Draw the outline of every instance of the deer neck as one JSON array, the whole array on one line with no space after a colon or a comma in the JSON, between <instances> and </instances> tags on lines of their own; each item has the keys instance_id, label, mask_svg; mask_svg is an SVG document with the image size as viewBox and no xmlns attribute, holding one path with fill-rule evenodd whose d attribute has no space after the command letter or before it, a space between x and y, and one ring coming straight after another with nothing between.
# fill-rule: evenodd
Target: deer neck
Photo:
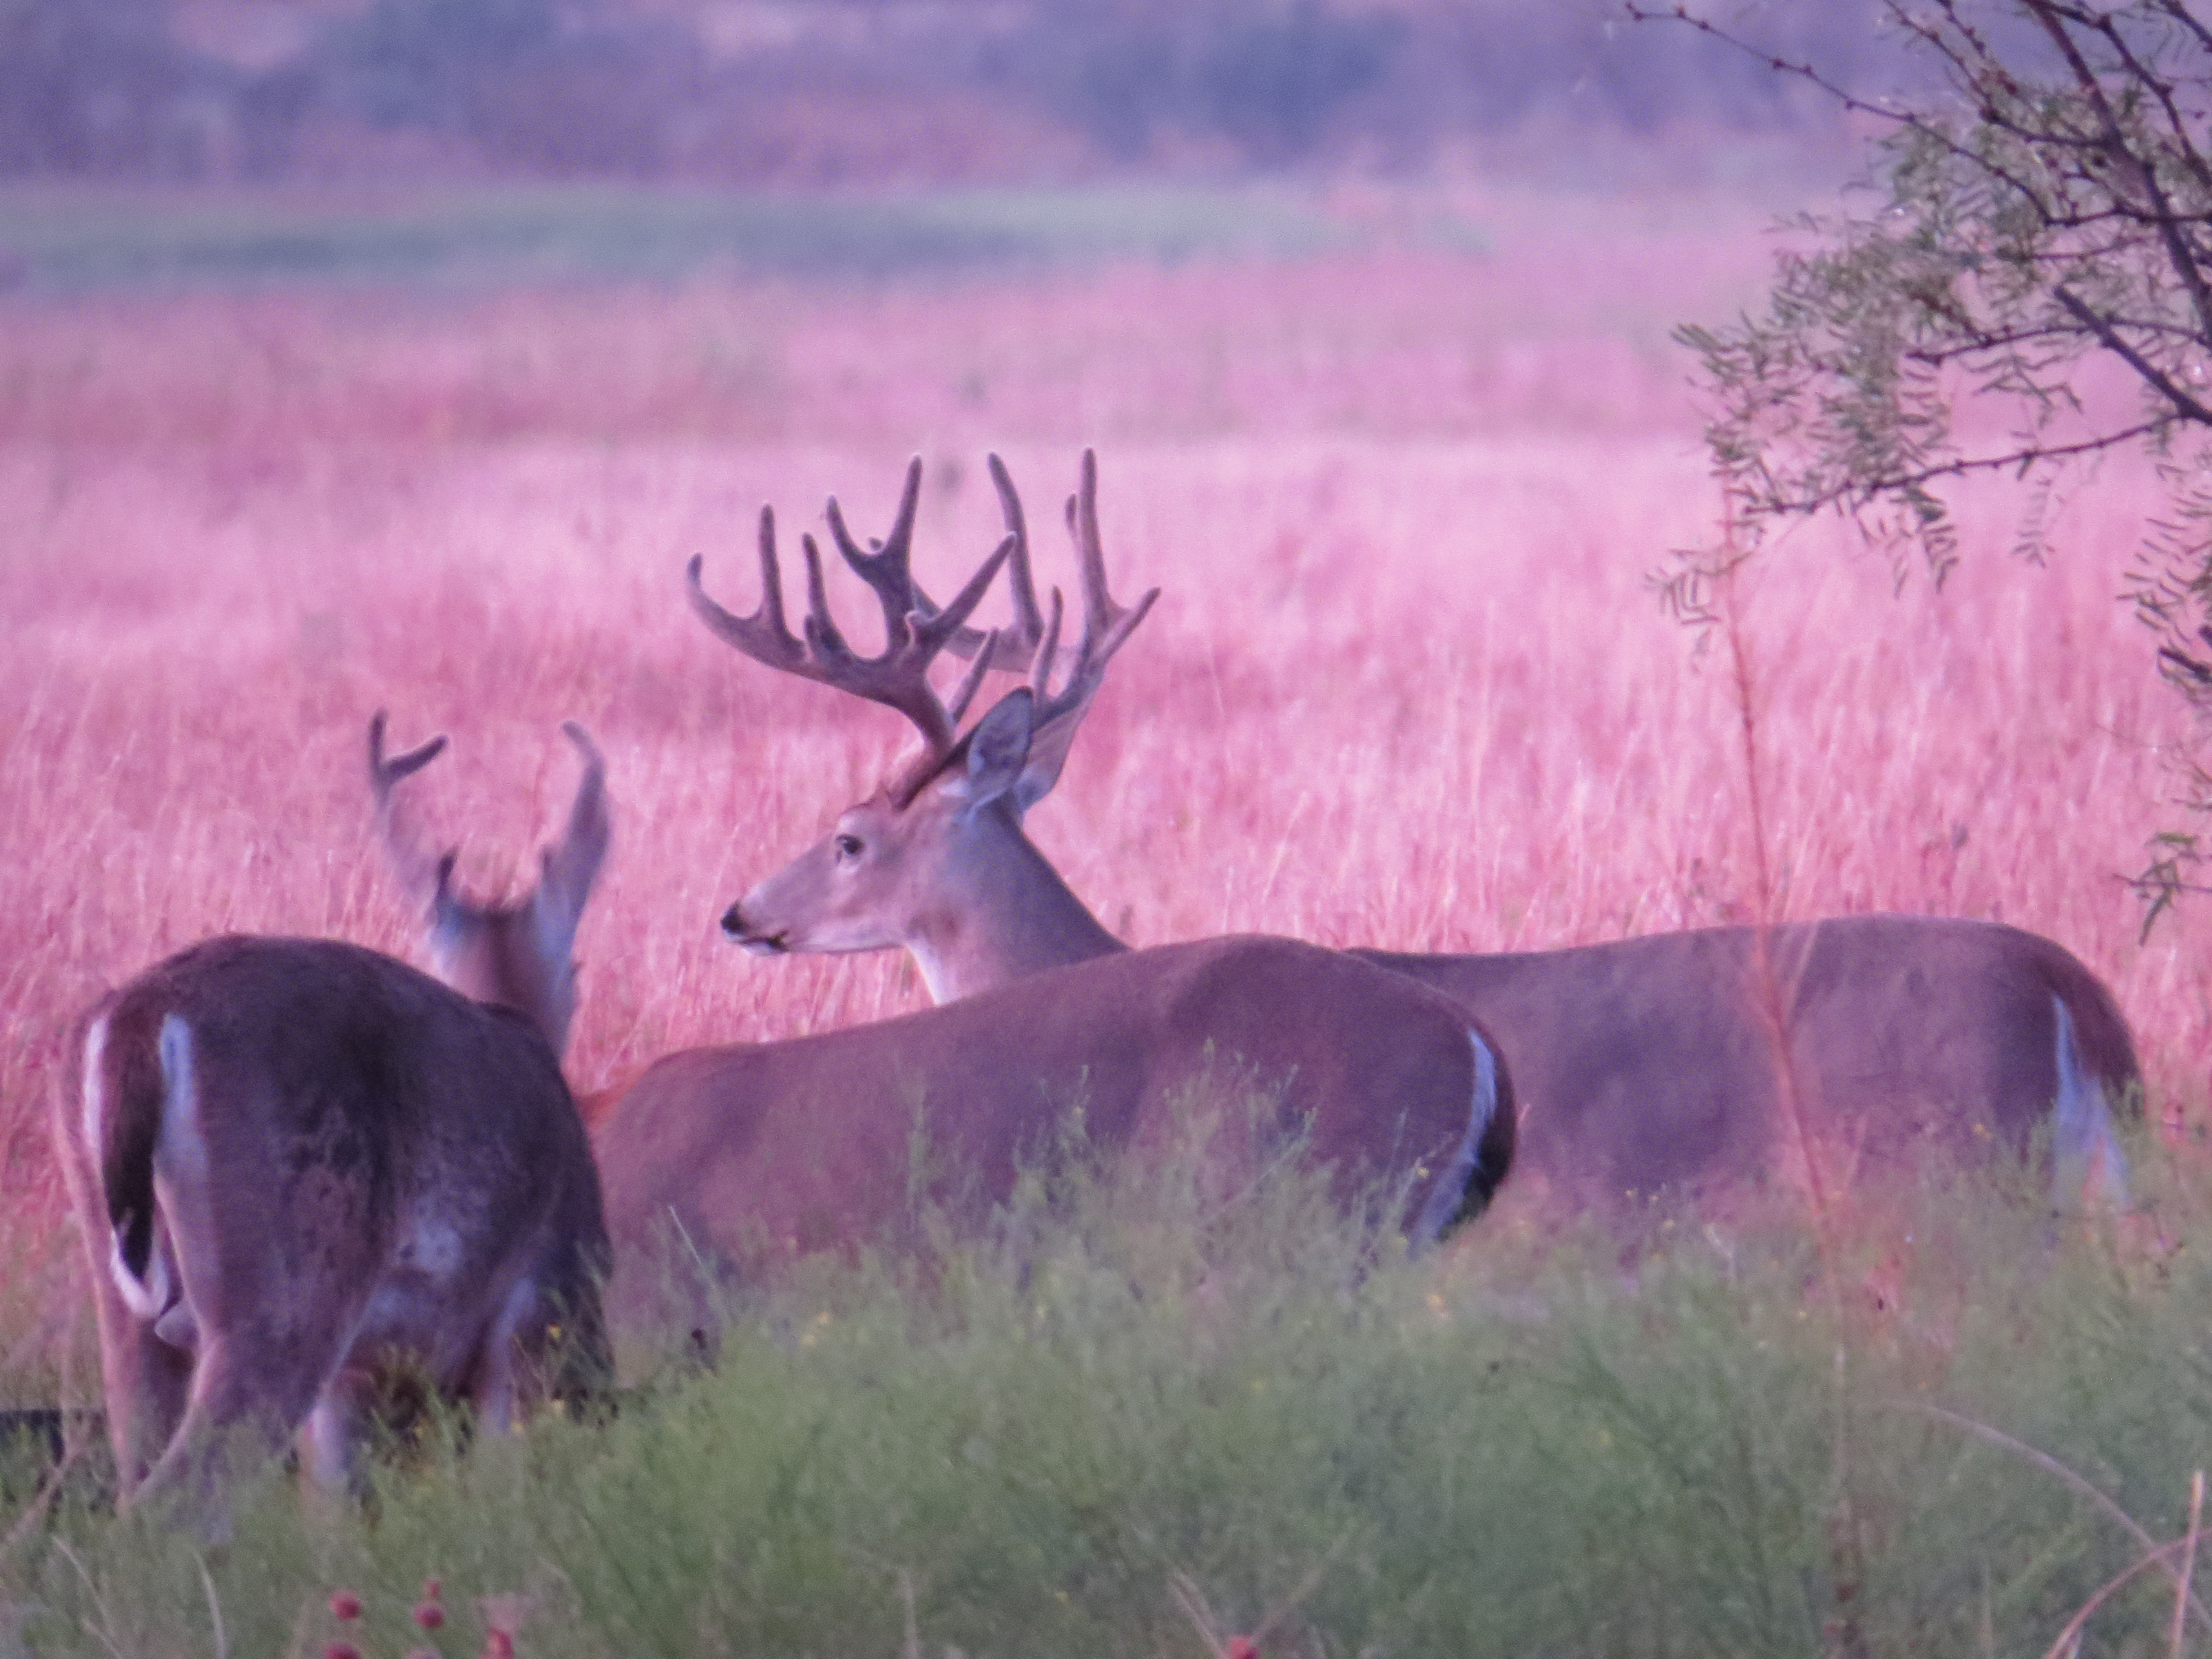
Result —
<instances>
[{"instance_id":1,"label":"deer neck","mask_svg":"<svg viewBox=\"0 0 2212 1659\"><path fill-rule=\"evenodd\" d=\"M939 900L917 917L906 943L934 1003L942 1005L1047 969L1124 951L1127 947L1099 923L1007 812L988 808L963 825L957 857L951 860Z\"/></svg>"}]
</instances>

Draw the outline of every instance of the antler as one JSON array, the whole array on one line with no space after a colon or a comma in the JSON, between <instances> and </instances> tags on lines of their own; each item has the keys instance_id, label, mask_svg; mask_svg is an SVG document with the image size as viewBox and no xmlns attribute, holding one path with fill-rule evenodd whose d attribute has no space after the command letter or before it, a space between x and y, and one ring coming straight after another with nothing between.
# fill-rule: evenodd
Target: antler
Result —
<instances>
[{"instance_id":1,"label":"antler","mask_svg":"<svg viewBox=\"0 0 2212 1659\"><path fill-rule=\"evenodd\" d=\"M441 733L405 754L386 760L384 751L388 711L378 709L369 723L368 754L369 775L380 834L404 884L421 891L430 891L441 886L453 854L431 855L422 844L419 837L403 830L394 807L394 785L423 768L446 749L448 738Z\"/></svg>"},{"instance_id":2,"label":"antler","mask_svg":"<svg viewBox=\"0 0 2212 1659\"><path fill-rule=\"evenodd\" d=\"M939 697L927 678L930 664L962 629L1017 544L1011 534L983 563L949 605L939 611L918 592L910 571L910 543L922 468L918 457L909 464L897 517L889 537L863 553L848 533L834 498L827 511L842 556L876 594L884 616L886 645L877 658L861 657L849 647L830 613L818 549L811 535L802 536L809 600L803 643L790 634L785 619L772 508L763 507L758 542L763 592L761 605L751 616L736 617L706 595L701 580L702 558L695 554L687 568L688 592L694 610L715 635L763 665L897 708L918 728L932 756L942 757L953 748L958 723L988 666L1000 655L988 634L949 704Z\"/></svg>"},{"instance_id":3,"label":"antler","mask_svg":"<svg viewBox=\"0 0 2212 1659\"><path fill-rule=\"evenodd\" d=\"M1060 693L1048 694L1049 677L1056 664L1062 600L1057 588L1054 592L1050 628L1031 665L1031 689L1037 703L1036 725L1041 735L1063 721L1070 727L1080 719L1103 683L1106 665L1159 598L1160 588L1150 589L1133 606L1118 606L1109 592L1097 511L1097 464L1094 452L1087 447L1082 457L1079 493L1066 501L1064 516L1078 552L1084 605L1083 635ZM994 477L1004 479L1004 471L993 457ZM1002 485L1002 497L1012 495L1009 481Z\"/></svg>"},{"instance_id":4,"label":"antler","mask_svg":"<svg viewBox=\"0 0 2212 1659\"><path fill-rule=\"evenodd\" d=\"M562 730L580 753L585 767L561 842L543 849L537 901L542 913L556 919L563 940L561 953L565 956L573 940L583 908L611 842L611 823L606 798L605 758L586 729L574 720L563 721Z\"/></svg>"},{"instance_id":5,"label":"antler","mask_svg":"<svg viewBox=\"0 0 2212 1659\"><path fill-rule=\"evenodd\" d=\"M606 801L605 758L583 726L571 720L562 726L585 765L561 840L542 850L538 896L568 918L571 933L608 848L611 829ZM380 832L403 881L417 890L434 893L441 906L447 901L456 850L430 854L421 836L404 828L395 801L395 785L424 768L447 748L448 738L441 733L403 755L387 759L384 752L388 713L380 708L373 716L368 729L368 771Z\"/></svg>"},{"instance_id":6,"label":"antler","mask_svg":"<svg viewBox=\"0 0 2212 1659\"><path fill-rule=\"evenodd\" d=\"M988 668L1019 673L1027 670L1044 633L1044 619L1038 604L1031 565L1025 516L1018 494L1001 459L994 453L988 457L988 468L1000 500L1012 546L1007 568L1014 617L1012 627L995 632L964 627L957 629L947 643L951 652L963 659L974 659L989 642ZM914 589L918 608L926 617L937 615L936 605L918 586ZM840 528L831 503L832 528Z\"/></svg>"},{"instance_id":7,"label":"antler","mask_svg":"<svg viewBox=\"0 0 2212 1659\"><path fill-rule=\"evenodd\" d=\"M1116 603L1108 587L1096 507L1097 471L1095 452L1087 448L1083 456L1079 493L1066 503L1066 519L1077 550L1085 615L1084 631L1059 699L1047 699L1036 672L1039 662L1058 670L1057 625L1048 630L1036 602L1024 510L1017 490L1002 460L994 453L988 459L1013 547L1008 567L1016 617L1012 625L991 635L973 628L958 628L946 643L954 655L974 659L990 641L990 668L1031 674L1038 702L1037 720L1079 720L1101 684L1106 663L1142 619L1160 594L1156 587L1127 608ZM925 615L935 613L928 597L917 590Z\"/></svg>"}]
</instances>

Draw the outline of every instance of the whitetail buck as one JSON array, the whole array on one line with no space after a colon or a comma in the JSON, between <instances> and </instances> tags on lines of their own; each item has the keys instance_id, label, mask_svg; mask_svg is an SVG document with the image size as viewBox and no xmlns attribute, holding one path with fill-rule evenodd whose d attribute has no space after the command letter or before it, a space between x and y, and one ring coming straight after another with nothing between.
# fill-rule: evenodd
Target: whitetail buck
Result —
<instances>
[{"instance_id":1,"label":"whitetail buck","mask_svg":"<svg viewBox=\"0 0 2212 1659\"><path fill-rule=\"evenodd\" d=\"M1864 915L1761 930L1741 927L1668 934L1559 951L1493 955L1352 952L1445 993L1495 1037L1511 1068L1522 1111L1514 1184L1576 1212L1633 1216L1662 1196L1718 1206L1777 1180L1804 1178L1807 1153L1827 1181L1912 1167L1923 1150L1973 1158L1990 1146L2048 1149L2059 1190L2075 1188L2093 1168L2124 1192L2125 1168L2113 1121L2141 1092L2132 1042L2108 991L2075 957L2049 940L1996 923ZM1052 788L1109 660L1157 597L1122 608L1109 594L1097 514L1095 459L1088 452L1066 516L1079 557L1085 626L1070 661L1059 662L1057 594L1049 627L1036 605L1019 496L996 456L990 465L1006 518L1014 625L988 635L962 628L946 643L981 665L1030 670L1030 694L1006 698L965 739L923 726L928 753L890 784L840 815L830 836L744 895L722 918L726 934L756 952L907 950L940 1005L1006 986L1040 970L1123 951L1023 833L1023 815ZM763 617L736 618L703 595L691 561L690 599L708 628L757 661L806 673L782 633L778 575L763 519ZM894 590L915 516L917 461L882 552L861 554L832 501L829 519L845 559L882 594L885 613L934 611L918 587ZM835 637L810 544L810 636Z\"/></svg>"},{"instance_id":2,"label":"whitetail buck","mask_svg":"<svg viewBox=\"0 0 2212 1659\"><path fill-rule=\"evenodd\" d=\"M1225 1133L1299 1146L1347 1200L1384 1191L1416 1247L1483 1206L1510 1163L1515 1119L1510 1083L1489 1044L1451 1002L1401 977L1297 941L1239 938L1127 953L1042 975L952 1007L794 1041L693 1049L661 1058L633 1083L586 1102L615 1251L610 1312L634 1325L670 1310L663 1292L695 1262L718 1281L817 1250L890 1242L926 1208L967 1222L1010 1195L1024 1160L1048 1154L1073 1124L1093 1149L1161 1154L1181 1144L1193 1114L1217 1110ZM948 708L927 682L927 665L987 589L1004 552L986 564L943 616L886 618L891 639L880 658L856 659L832 629L810 627L808 649L775 629L794 660L856 682L932 729L951 733L966 695ZM440 865L441 960L503 964L514 956L475 943L498 916L452 895ZM391 783L436 751L434 744L374 774L388 808ZM394 834L394 848L419 870L429 863ZM906 574L894 568L879 592L904 591Z\"/></svg>"},{"instance_id":3,"label":"whitetail buck","mask_svg":"<svg viewBox=\"0 0 2212 1659\"><path fill-rule=\"evenodd\" d=\"M210 939L173 957L100 1001L81 1024L72 1075L55 1097L54 1137L93 1278L109 1427L125 1498L188 1484L206 1501L214 1468L189 1471L233 1430L273 1450L298 1432L305 1466L325 1486L356 1481L367 1410L395 1364L475 1407L480 1421L496 1431L532 1398L585 1392L605 1381L609 1365L599 1297L610 1258L587 1136L556 1059L568 1009L558 993L520 1009L475 1001L390 957L335 940L234 936ZM537 923L514 940L510 962L565 945L604 843L604 820L579 799L586 847L573 833L532 902ZM398 776L427 761L434 745L393 765ZM583 795L597 798L596 763Z\"/></svg>"}]
</instances>

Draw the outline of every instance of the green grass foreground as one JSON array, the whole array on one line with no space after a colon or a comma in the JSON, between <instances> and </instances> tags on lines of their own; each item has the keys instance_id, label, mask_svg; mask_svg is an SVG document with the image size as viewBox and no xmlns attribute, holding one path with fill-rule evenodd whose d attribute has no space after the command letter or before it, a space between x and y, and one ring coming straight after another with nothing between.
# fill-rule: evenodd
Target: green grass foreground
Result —
<instances>
[{"instance_id":1,"label":"green grass foreground","mask_svg":"<svg viewBox=\"0 0 2212 1659\"><path fill-rule=\"evenodd\" d=\"M1844 1244L1833 1284L1802 1229L1721 1235L1680 1226L1631 1274L1597 1242L1535 1246L1498 1224L1421 1262L1331 1212L1304 1176L1283 1171L1229 1200L1165 1177L1142 1191L1042 1182L986 1243L943 1248L927 1270L823 1262L742 1309L713 1374L663 1370L599 1428L545 1418L517 1437L386 1467L372 1512L306 1501L276 1472L240 1491L233 1540L213 1549L146 1517L118 1519L76 1491L27 1522L30 1460L21 1447L1 1481L0 1654L315 1654L338 1634L329 1593L357 1592L366 1612L343 1632L368 1655L478 1652L487 1618L520 1625L518 1652L533 1655L1202 1655L1209 1638L1258 1631L1267 1655L1816 1654L1856 1637L1869 1654L2042 1654L2101 1586L2144 1556L2118 1510L2162 1543L2186 1530L2191 1472L2212 1461L2211 1285L2200 1214L2175 1182L2148 1219L2068 1224L1981 1195L1934 1194L1886 1244ZM2167 1653L2173 1583L2154 1567L2110 1596L2087 1623L2084 1653ZM451 1621L428 1639L409 1616L427 1575L441 1577ZM2212 1626L2192 1617L2184 1650L2212 1650Z\"/></svg>"}]
</instances>

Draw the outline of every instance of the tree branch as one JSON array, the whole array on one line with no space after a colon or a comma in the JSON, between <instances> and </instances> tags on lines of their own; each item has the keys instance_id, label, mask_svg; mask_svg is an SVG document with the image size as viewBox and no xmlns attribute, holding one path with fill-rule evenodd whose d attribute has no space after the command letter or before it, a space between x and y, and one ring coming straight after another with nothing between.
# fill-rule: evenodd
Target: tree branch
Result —
<instances>
[{"instance_id":1,"label":"tree branch","mask_svg":"<svg viewBox=\"0 0 2212 1659\"><path fill-rule=\"evenodd\" d=\"M2166 114L2180 161L2203 190L2212 193L2212 171L2191 134L2183 114L2174 100L2172 84L2157 76L2149 65L2142 63L2110 15L2103 19L2100 31L2110 41L2124 66L2139 84L2149 88Z\"/></svg>"},{"instance_id":2,"label":"tree branch","mask_svg":"<svg viewBox=\"0 0 2212 1659\"><path fill-rule=\"evenodd\" d=\"M1686 4L1679 3L1666 10L1650 9L1633 0L1627 0L1626 13L1634 22L1671 21L1682 23L1766 64L1774 72L1802 80L1832 100L1844 111L1869 116L1923 136L1957 158L1997 179L2031 200L2037 199L2029 185L2001 167L1963 146L1936 126L1918 116L1865 101L1833 83L1807 62L1792 61L1758 48L1687 9Z\"/></svg>"},{"instance_id":3,"label":"tree branch","mask_svg":"<svg viewBox=\"0 0 2212 1659\"><path fill-rule=\"evenodd\" d=\"M2212 425L2212 410L2183 389L2119 336L2111 323L2063 285L2054 290L2055 298L2081 325L2095 335L2105 348L2124 361L2142 380L2168 400L2181 416L2199 424Z\"/></svg>"},{"instance_id":4,"label":"tree branch","mask_svg":"<svg viewBox=\"0 0 2212 1659\"><path fill-rule=\"evenodd\" d=\"M2197 36L2200 46L2212 52L2212 30L2190 13L2184 0L2155 0L2161 10Z\"/></svg>"},{"instance_id":5,"label":"tree branch","mask_svg":"<svg viewBox=\"0 0 2212 1659\"><path fill-rule=\"evenodd\" d=\"M2102 86L2049 0L2020 0L2021 3L2050 35L2068 62L2084 95L2103 122L2115 164L2134 169L2139 185L2161 217L2158 226L2173 273L2187 291L2204 337L2212 338L2212 295L2193 251L2179 239L2169 202L2158 181L2154 167L2135 153Z\"/></svg>"},{"instance_id":6,"label":"tree branch","mask_svg":"<svg viewBox=\"0 0 2212 1659\"><path fill-rule=\"evenodd\" d=\"M1916 470L1831 485L1799 499L1774 499L1776 509L1792 514L1808 514L1845 503L1854 496L1868 499L1908 491L1937 482L1982 472L2021 470L2100 453L2164 430L2172 417L2162 416L2118 431L2063 445L2031 445L2003 454L1958 459Z\"/></svg>"}]
</instances>

